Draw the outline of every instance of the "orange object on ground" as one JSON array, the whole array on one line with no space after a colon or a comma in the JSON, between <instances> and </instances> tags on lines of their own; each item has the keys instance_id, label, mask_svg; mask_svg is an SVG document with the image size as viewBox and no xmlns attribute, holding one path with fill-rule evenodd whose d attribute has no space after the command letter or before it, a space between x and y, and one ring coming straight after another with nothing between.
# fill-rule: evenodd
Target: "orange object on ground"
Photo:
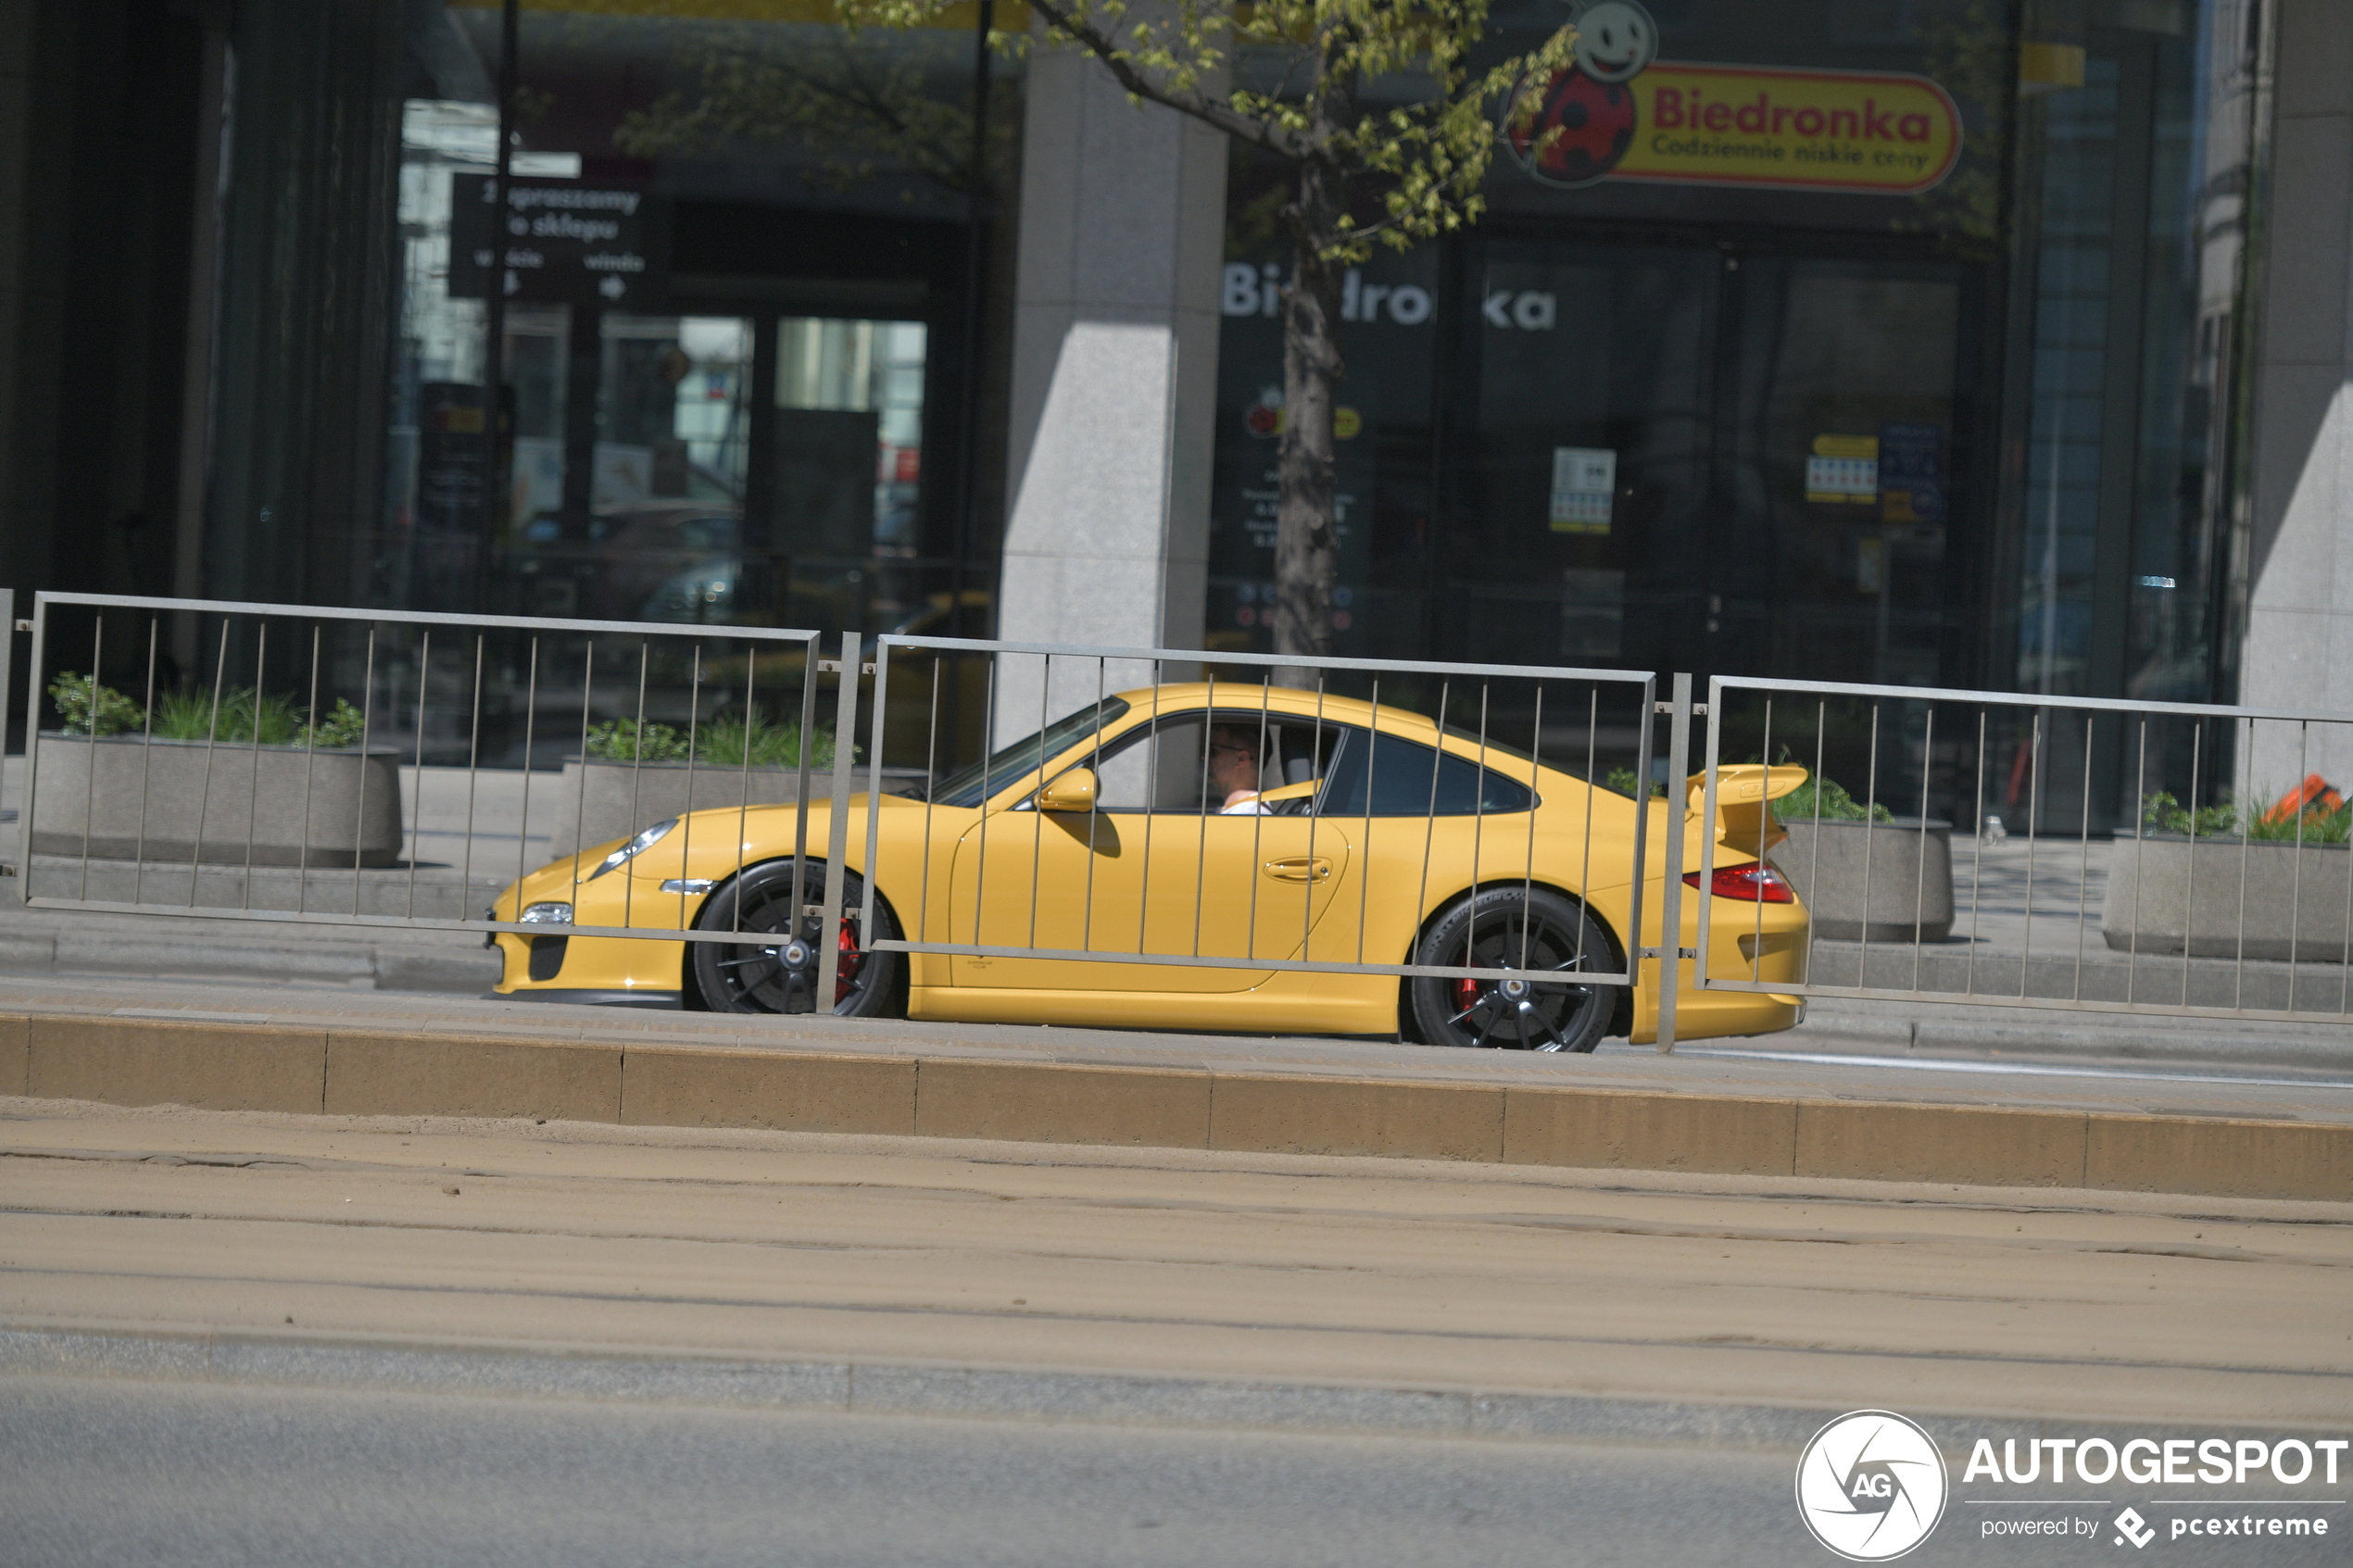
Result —
<instances>
[{"instance_id":1,"label":"orange object on ground","mask_svg":"<svg viewBox=\"0 0 2353 1568\"><path fill-rule=\"evenodd\" d=\"M2289 821L2301 812L2319 811L2330 815L2345 808L2344 797L2318 773L2307 775L2301 785L2283 796L2262 820L2266 822L2281 822Z\"/></svg>"}]
</instances>

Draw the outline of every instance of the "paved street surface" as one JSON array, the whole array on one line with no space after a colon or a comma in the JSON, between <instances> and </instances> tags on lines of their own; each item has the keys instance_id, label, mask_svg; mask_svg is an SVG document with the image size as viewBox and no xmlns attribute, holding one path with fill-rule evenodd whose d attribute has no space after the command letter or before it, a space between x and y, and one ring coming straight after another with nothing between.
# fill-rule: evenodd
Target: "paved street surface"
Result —
<instances>
[{"instance_id":1,"label":"paved street surface","mask_svg":"<svg viewBox=\"0 0 2353 1568\"><path fill-rule=\"evenodd\" d=\"M0 1099L0 1326L252 1334L666 1354L836 1359L1745 1402L2114 1419L2337 1423L2353 1408L2353 1205L1464 1165L1453 1163L664 1129L131 1110Z\"/></svg>"}]
</instances>

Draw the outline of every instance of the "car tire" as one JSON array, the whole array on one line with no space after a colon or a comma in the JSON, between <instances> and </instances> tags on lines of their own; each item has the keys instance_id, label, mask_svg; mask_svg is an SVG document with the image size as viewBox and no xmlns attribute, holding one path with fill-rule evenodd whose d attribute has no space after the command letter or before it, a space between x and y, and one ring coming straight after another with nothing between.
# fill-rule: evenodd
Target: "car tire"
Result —
<instances>
[{"instance_id":1,"label":"car tire","mask_svg":"<svg viewBox=\"0 0 2353 1568\"><path fill-rule=\"evenodd\" d=\"M765 944L690 943L685 966L688 1005L698 1010L742 1013L807 1013L815 1011L813 994L818 977L820 917L798 914L798 910L823 901L826 868L822 861L803 859L798 890L789 858L751 867L707 897L693 924L698 931L774 932L777 938ZM844 871L843 918L837 939L843 950L832 1013L844 1017L904 1016L907 964L903 953L863 951L856 926L864 897L863 880L854 872ZM887 907L876 900L875 935L896 939L900 931Z\"/></svg>"},{"instance_id":2,"label":"car tire","mask_svg":"<svg viewBox=\"0 0 2353 1568\"><path fill-rule=\"evenodd\" d=\"M1592 1052L1613 1016L1617 987L1539 978L1582 970L1607 972L1618 968L1617 953L1602 925L1576 901L1550 890L1504 885L1459 898L1431 922L1416 951L1416 963L1436 967L1529 969L1531 978L1499 981L1413 977L1405 985L1412 1022L1422 1040L1432 1045L1529 1049L1552 1052Z\"/></svg>"}]
</instances>

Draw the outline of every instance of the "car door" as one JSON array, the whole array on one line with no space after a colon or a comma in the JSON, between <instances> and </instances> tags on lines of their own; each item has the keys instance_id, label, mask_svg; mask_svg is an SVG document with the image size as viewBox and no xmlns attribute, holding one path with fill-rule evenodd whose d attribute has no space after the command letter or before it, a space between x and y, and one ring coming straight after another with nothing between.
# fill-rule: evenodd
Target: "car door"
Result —
<instances>
[{"instance_id":1,"label":"car door","mask_svg":"<svg viewBox=\"0 0 2353 1568\"><path fill-rule=\"evenodd\" d=\"M951 972L957 985L1064 990L1224 993L1251 989L1276 972L1260 962L1296 956L1347 880L1350 847L1345 833L1299 809L1299 814L1223 814L1205 804L1205 749L1212 715L1193 709L1132 727L1088 760L1098 775L1097 810L1088 813L1037 811L1028 800L992 815L963 834L956 850L951 922L957 941L994 947L1138 955L1130 962L990 955L957 957ZM1281 752L1270 738L1263 783L1282 784Z\"/></svg>"}]
</instances>

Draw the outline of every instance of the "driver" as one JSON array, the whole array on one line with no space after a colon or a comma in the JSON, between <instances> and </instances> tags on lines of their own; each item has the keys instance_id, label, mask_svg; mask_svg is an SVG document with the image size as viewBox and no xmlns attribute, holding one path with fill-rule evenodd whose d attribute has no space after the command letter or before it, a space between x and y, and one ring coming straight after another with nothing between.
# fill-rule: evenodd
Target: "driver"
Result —
<instances>
[{"instance_id":1,"label":"driver","mask_svg":"<svg viewBox=\"0 0 2353 1568\"><path fill-rule=\"evenodd\" d=\"M1253 737L1243 728L1218 725L1211 730L1208 774L1211 799L1220 801L1218 814L1269 814L1269 809L1259 799L1260 753Z\"/></svg>"}]
</instances>

